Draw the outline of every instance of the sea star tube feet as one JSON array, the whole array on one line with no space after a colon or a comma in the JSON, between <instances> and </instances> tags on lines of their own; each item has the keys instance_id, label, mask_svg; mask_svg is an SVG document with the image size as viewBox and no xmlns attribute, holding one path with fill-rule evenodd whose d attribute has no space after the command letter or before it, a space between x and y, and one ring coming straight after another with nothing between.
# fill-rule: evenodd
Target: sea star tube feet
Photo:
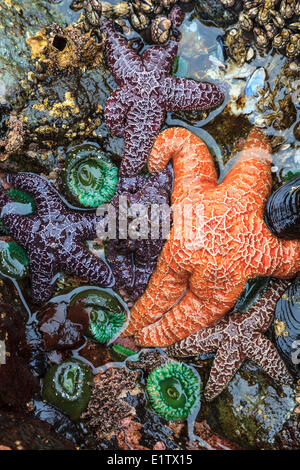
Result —
<instances>
[{"instance_id":1,"label":"sea star tube feet","mask_svg":"<svg viewBox=\"0 0 300 470\"><path fill-rule=\"evenodd\" d=\"M286 280L277 280L273 279L268 289L256 303L246 313L240 314L237 310L213 326L200 330L168 348L167 353L174 357L187 357L209 352L218 351L213 364L204 394L207 400L212 400L224 389L246 359L252 360L274 379L283 383L292 383L293 381L285 365L275 347L263 334L271 324L277 302L290 283Z\"/></svg>"},{"instance_id":2,"label":"sea star tube feet","mask_svg":"<svg viewBox=\"0 0 300 470\"><path fill-rule=\"evenodd\" d=\"M106 33L105 48L105 57L108 65L118 86L117 90L113 92L107 103L105 114L106 121L112 132L119 137L124 137L124 155L121 166L121 175L130 176L135 174L142 169L146 162L157 135L168 111L203 109L210 109L218 106L224 101L224 94L217 85L204 82L199 83L191 79L177 78L170 75L170 71L178 50L178 43L173 38L164 46L152 46L139 55L131 48L127 42L115 29L111 21L105 20L101 28L102 32ZM177 28L181 23L183 18L181 10L177 5L172 10L171 15L173 23Z\"/></svg>"},{"instance_id":3,"label":"sea star tube feet","mask_svg":"<svg viewBox=\"0 0 300 470\"><path fill-rule=\"evenodd\" d=\"M9 174L9 181L15 188L26 191L34 198L35 206L35 214L23 216L15 213L15 204L4 189L0 187L0 205L1 217L9 233L27 252L29 259L29 264L32 287L32 296L35 301L42 302L50 298L54 290L56 281L56 275L60 270L72 273L93 283L106 287L112 284L113 276L108 266L100 259L90 253L83 245L84 241L95 238L97 225L101 219L95 213L75 211L68 208L57 192L46 179L31 173Z\"/></svg>"},{"instance_id":4,"label":"sea star tube feet","mask_svg":"<svg viewBox=\"0 0 300 470\"><path fill-rule=\"evenodd\" d=\"M270 232L263 219L265 205L271 190L271 148L267 137L257 128L252 129L236 164L219 185L216 170L208 148L202 140L188 130L180 128L169 128L159 135L151 153L148 164L150 171L161 171L169 160L173 158L174 180L172 202L178 213L184 214L185 208L189 206L188 216L173 218L173 227L158 259L157 266L151 277L145 293L140 297L131 310L130 322L123 335L134 335L137 344L145 346L167 346L217 322L233 307L248 280L257 276L272 276L280 278L291 278L299 271L300 253L300 241L280 240Z\"/></svg>"}]
</instances>

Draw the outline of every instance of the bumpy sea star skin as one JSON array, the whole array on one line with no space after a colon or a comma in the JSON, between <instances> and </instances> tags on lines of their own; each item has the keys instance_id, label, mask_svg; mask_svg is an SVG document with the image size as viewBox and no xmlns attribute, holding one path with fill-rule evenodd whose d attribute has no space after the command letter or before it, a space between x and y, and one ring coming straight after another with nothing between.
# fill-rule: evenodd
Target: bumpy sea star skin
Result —
<instances>
[{"instance_id":1,"label":"bumpy sea star skin","mask_svg":"<svg viewBox=\"0 0 300 470\"><path fill-rule=\"evenodd\" d=\"M149 234L147 239L138 239L134 240L130 239L122 240L123 239L109 240L107 247L107 259L112 269L115 279L114 289L122 290L134 301L144 292L150 277L155 267L157 259L165 242L161 230L158 238L152 240L149 226ZM117 215L117 222L119 219L119 196L127 197L128 207L134 204L143 204L148 211L149 221L150 226L150 207L155 204L160 205L169 204L172 186L172 170L169 165L165 170L158 174L146 178L141 175L129 178L121 178L116 195L111 202L116 207ZM160 229L162 224L162 216L160 216L159 223Z\"/></svg>"},{"instance_id":2,"label":"bumpy sea star skin","mask_svg":"<svg viewBox=\"0 0 300 470\"><path fill-rule=\"evenodd\" d=\"M123 335L135 335L136 344L148 346L168 346L198 330L214 324L232 308L248 280L257 276L272 276L280 278L291 278L299 271L300 251L300 242L279 239L269 231L263 219L264 207L271 190L271 149L267 137L255 128L250 132L238 162L219 185L216 172L212 158L204 142L189 131L181 128L170 128L160 134L150 155L149 164L150 171L161 171L171 157L173 158L174 182L172 201L178 214L184 214L184 228L180 217L175 217L168 239L158 259L157 266L144 293L131 310L130 322Z\"/></svg>"},{"instance_id":3,"label":"bumpy sea star skin","mask_svg":"<svg viewBox=\"0 0 300 470\"><path fill-rule=\"evenodd\" d=\"M71 210L63 202L59 195L47 180L35 174L28 173L10 174L9 180L14 187L28 192L34 199L36 209L33 215L22 216L14 213L14 204L4 189L0 188L0 203L1 217L9 233L27 252L30 260L29 265L32 284L32 296L35 301L40 302L45 301L50 298L55 286L55 276L60 270L75 274L96 284L106 287L112 283L113 277L109 268L104 262L87 251L83 245L83 241L95 238L97 223L101 220L95 214Z\"/></svg>"},{"instance_id":4,"label":"bumpy sea star skin","mask_svg":"<svg viewBox=\"0 0 300 470\"><path fill-rule=\"evenodd\" d=\"M208 83L198 83L192 80L170 76L170 69L176 57L178 47L178 43L171 39L166 45L150 47L139 56L128 44L126 40L114 29L113 25L109 20L105 20L101 28L106 35L105 48L105 55L108 65L119 88L113 92L107 103L105 113L106 121L112 132L119 137L124 137L124 155L121 166L121 173L125 176L135 175L145 164L149 155L156 136L164 120L167 111L202 109L208 109L216 107L222 103L224 96L218 86ZM171 11L170 16L174 26L177 27L182 23L183 15L179 7L175 6Z\"/></svg>"},{"instance_id":5,"label":"bumpy sea star skin","mask_svg":"<svg viewBox=\"0 0 300 470\"><path fill-rule=\"evenodd\" d=\"M211 370L209 379L205 389L205 397L209 400L214 399L228 384L245 359L250 359L256 363L269 375L276 380L283 383L292 383L292 379L285 365L275 347L263 334L271 324L277 301L288 286L288 280L273 280L266 292L249 310L246 315L235 312L215 325L202 330L189 336L180 342L168 348L167 352L172 356L179 357L193 356L202 353L218 351Z\"/></svg>"}]
</instances>

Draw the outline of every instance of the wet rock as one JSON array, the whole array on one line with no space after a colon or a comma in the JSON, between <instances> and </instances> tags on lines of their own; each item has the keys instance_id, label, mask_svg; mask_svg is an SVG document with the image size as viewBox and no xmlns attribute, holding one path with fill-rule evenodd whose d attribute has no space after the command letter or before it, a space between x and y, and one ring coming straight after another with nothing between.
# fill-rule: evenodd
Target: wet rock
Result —
<instances>
[{"instance_id":1,"label":"wet rock","mask_svg":"<svg viewBox=\"0 0 300 470\"><path fill-rule=\"evenodd\" d=\"M19 81L25 79L30 69L30 63L31 57L30 50L26 44L26 37L35 34L42 26L56 22L62 25L69 20L67 9L63 15L54 5L42 0L3 0L0 5L0 25L1 23L0 36L1 49L0 56L0 74L1 82L5 88L5 98L9 98L13 90L19 85Z\"/></svg>"},{"instance_id":2,"label":"wet rock","mask_svg":"<svg viewBox=\"0 0 300 470\"><path fill-rule=\"evenodd\" d=\"M0 344L1 348L0 353L0 406L4 406L12 409L24 409L33 396L39 391L39 384L38 380L31 371L29 365L31 358L31 349L26 342L25 323L27 313L20 301L16 290L11 281L0 279Z\"/></svg>"},{"instance_id":3,"label":"wet rock","mask_svg":"<svg viewBox=\"0 0 300 470\"><path fill-rule=\"evenodd\" d=\"M0 450L2 446L8 447L12 450L75 450L75 444L69 441L56 434L51 426L25 413L16 413L0 410Z\"/></svg>"},{"instance_id":4,"label":"wet rock","mask_svg":"<svg viewBox=\"0 0 300 470\"><path fill-rule=\"evenodd\" d=\"M231 381L227 389L205 408L205 412L207 421L213 431L217 432L239 445L244 449L279 449L295 445L299 447L299 430L293 424L291 428L291 423L296 420L293 411L296 405L295 398L295 391L289 386L282 386L278 385L266 375L254 364L247 361Z\"/></svg>"},{"instance_id":5,"label":"wet rock","mask_svg":"<svg viewBox=\"0 0 300 470\"><path fill-rule=\"evenodd\" d=\"M5 351L0 350L1 357L0 364L0 406L7 406L11 408L24 408L29 400L38 392L39 388L38 380L33 375L29 368L29 364L31 357L30 347L27 345L25 335L25 327L24 320L21 315L8 304L0 303L0 340L5 344Z\"/></svg>"},{"instance_id":6,"label":"wet rock","mask_svg":"<svg viewBox=\"0 0 300 470\"><path fill-rule=\"evenodd\" d=\"M234 10L230 10L226 9L220 0L208 0L204 2L197 2L196 9L197 15L200 20L210 20L216 25L220 27L226 27L237 22L238 18L238 14Z\"/></svg>"}]
</instances>

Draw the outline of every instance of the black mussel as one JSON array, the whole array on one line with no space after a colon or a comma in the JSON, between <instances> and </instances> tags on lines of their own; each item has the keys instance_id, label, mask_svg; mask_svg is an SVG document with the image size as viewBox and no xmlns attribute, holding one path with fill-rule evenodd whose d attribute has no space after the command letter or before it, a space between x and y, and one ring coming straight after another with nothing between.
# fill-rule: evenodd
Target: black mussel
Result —
<instances>
[{"instance_id":1,"label":"black mussel","mask_svg":"<svg viewBox=\"0 0 300 470\"><path fill-rule=\"evenodd\" d=\"M300 239L300 176L297 176L282 186L273 193L268 200L265 210L264 218L267 225L271 232L280 238L287 239Z\"/></svg>"},{"instance_id":2,"label":"black mussel","mask_svg":"<svg viewBox=\"0 0 300 470\"><path fill-rule=\"evenodd\" d=\"M278 302L276 307L274 321L274 329L276 345L277 349L291 371L299 377L300 377L300 278L296 278L298 279L292 283L284 293Z\"/></svg>"}]
</instances>

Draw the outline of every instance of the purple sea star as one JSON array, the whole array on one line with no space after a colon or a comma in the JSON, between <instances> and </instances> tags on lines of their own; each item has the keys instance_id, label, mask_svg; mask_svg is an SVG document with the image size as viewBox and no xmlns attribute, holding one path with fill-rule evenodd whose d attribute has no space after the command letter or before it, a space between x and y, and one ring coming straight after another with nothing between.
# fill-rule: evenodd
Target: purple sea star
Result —
<instances>
[{"instance_id":1,"label":"purple sea star","mask_svg":"<svg viewBox=\"0 0 300 470\"><path fill-rule=\"evenodd\" d=\"M119 196L127 197L128 208L134 204L142 204L147 211L149 222L148 224L149 232L147 239L123 239L109 240L107 244L107 259L112 269L115 279L114 289L122 290L134 301L143 293L147 285L149 279L155 267L157 259L165 242L162 232L162 213L160 213L157 221L159 225L159 238L151 239L150 226L151 208L154 205L169 205L172 186L172 171L170 165L163 171L148 178L141 175L129 178L121 178L118 186L117 193L114 197L111 202L116 208L117 214L117 223L119 220ZM128 218L128 225L132 220Z\"/></svg>"},{"instance_id":2,"label":"purple sea star","mask_svg":"<svg viewBox=\"0 0 300 470\"><path fill-rule=\"evenodd\" d=\"M145 164L149 155L155 139L165 118L166 111L191 110L202 110L216 107L221 104L224 99L224 95L220 88L216 85L204 82L200 83L192 80L170 76L170 69L177 55L178 43L172 38L165 46L151 46L139 55L131 48L127 42L115 29L111 21L105 20L101 28L102 32L106 33L105 48L105 57L108 65L119 88L113 92L107 103L105 113L106 121L112 132L119 137L124 137L124 155L121 166L121 175L130 176L136 174ZM175 28L179 27L183 19L183 14L179 6L174 6L170 14L170 18Z\"/></svg>"},{"instance_id":3,"label":"purple sea star","mask_svg":"<svg viewBox=\"0 0 300 470\"><path fill-rule=\"evenodd\" d=\"M95 238L97 225L100 220L94 213L81 212L69 209L56 191L47 180L35 174L29 173L9 174L9 181L14 187L26 191L34 198L36 209L34 214L23 216L16 213L16 206L4 190L0 187L0 203L1 217L10 235L27 251L30 261L30 269L32 285L32 296L35 301L42 302L51 297L56 284L56 275L60 270L75 274L91 282L105 287L111 284L113 280L112 272L103 261L90 253L83 245L84 241Z\"/></svg>"},{"instance_id":4,"label":"purple sea star","mask_svg":"<svg viewBox=\"0 0 300 470\"><path fill-rule=\"evenodd\" d=\"M274 379L283 383L292 383L292 379L285 365L275 347L263 334L271 324L277 301L286 289L290 281L286 280L273 280L265 293L246 313L242 314L236 311L222 320L217 324L199 331L176 343L167 349L167 353L176 357L187 357L210 352L217 351L204 394L207 400L212 400L225 389L230 381L242 364L245 359L250 359L260 366L264 371Z\"/></svg>"}]
</instances>

